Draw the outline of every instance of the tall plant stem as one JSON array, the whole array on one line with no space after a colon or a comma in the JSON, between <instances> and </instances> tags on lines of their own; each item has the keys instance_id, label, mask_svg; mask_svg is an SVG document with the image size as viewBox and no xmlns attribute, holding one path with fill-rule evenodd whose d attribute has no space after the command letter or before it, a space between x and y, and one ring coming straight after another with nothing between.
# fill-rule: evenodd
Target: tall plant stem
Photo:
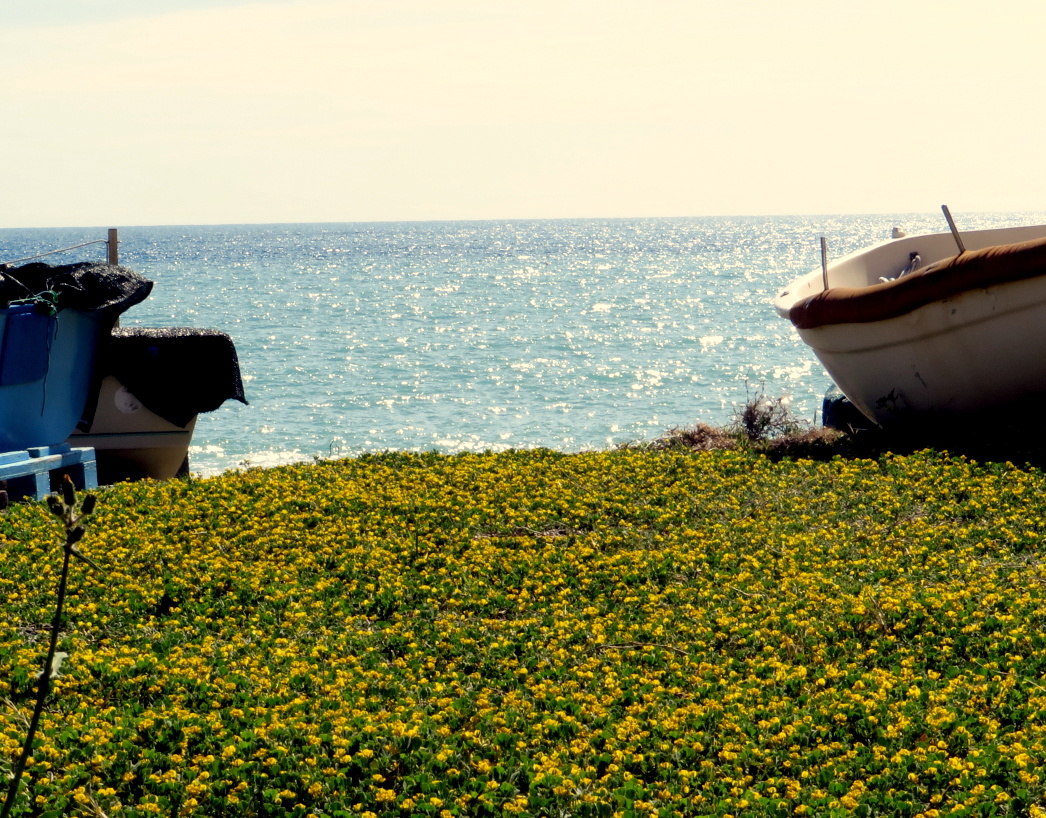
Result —
<instances>
[{"instance_id":1,"label":"tall plant stem","mask_svg":"<svg viewBox=\"0 0 1046 818\"><path fill-rule=\"evenodd\" d=\"M64 523L66 530L66 537L63 549L63 562L58 586L56 606L51 625L50 641L44 666L40 674L36 701L23 748L14 768L0 818L8 818L14 806L21 778L32 751L35 735L48 697L60 632L71 558L75 556L93 566L92 562L74 548L84 532L80 522L94 509L94 497L88 494L81 508L82 513L77 515L75 509L75 493L70 479L66 475L63 487L63 498L52 496L48 497L51 509Z\"/></svg>"},{"instance_id":2,"label":"tall plant stem","mask_svg":"<svg viewBox=\"0 0 1046 818\"><path fill-rule=\"evenodd\" d=\"M14 804L23 771L31 754L36 731L41 717L50 688L51 673L58 642L61 620L64 604L72 546L67 544L64 550L62 570L59 583L55 613L52 621L49 647L45 663L39 679L36 702L21 754L16 764L0 818L8 818Z\"/></svg>"}]
</instances>

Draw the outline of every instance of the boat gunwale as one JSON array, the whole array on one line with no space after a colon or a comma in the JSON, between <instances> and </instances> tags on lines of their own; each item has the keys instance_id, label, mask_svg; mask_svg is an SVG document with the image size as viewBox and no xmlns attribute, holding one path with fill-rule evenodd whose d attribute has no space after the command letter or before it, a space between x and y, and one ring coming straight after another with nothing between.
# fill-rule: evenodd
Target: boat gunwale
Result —
<instances>
[{"instance_id":1,"label":"boat gunwale","mask_svg":"<svg viewBox=\"0 0 1046 818\"><path fill-rule=\"evenodd\" d=\"M963 253L933 262L908 275L893 280L861 287L837 287L822 291L794 303L788 311L788 318L797 329L812 329L832 325L873 323L899 317L929 305L967 293L1046 275L1046 237L1008 244L994 245Z\"/></svg>"}]
</instances>

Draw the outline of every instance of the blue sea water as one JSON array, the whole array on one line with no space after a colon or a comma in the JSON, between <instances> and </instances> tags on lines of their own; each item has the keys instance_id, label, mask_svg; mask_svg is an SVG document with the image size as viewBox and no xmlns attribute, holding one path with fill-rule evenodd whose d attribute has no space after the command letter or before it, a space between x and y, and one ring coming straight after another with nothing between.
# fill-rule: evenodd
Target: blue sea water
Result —
<instances>
[{"instance_id":1,"label":"blue sea water","mask_svg":"<svg viewBox=\"0 0 1046 818\"><path fill-rule=\"evenodd\" d=\"M947 230L938 214L894 214L873 216L747 217L143 227L120 228L120 260L156 283L151 298L122 315L122 326L205 326L230 333L236 343L249 406L231 402L199 418L190 455L192 471L206 475L245 465L259 466L387 449L456 451L538 447L575 451L652 438L676 426L729 423L738 407L759 392L786 399L795 415L813 423L830 380L787 323L776 316L769 301L790 279L820 265L819 236L826 236L832 258L887 238L895 225L911 233ZM0 230L0 262L106 236L103 228ZM1045 221L1032 214L981 214L958 217L964 229ZM97 244L51 260L104 259Z\"/></svg>"}]
</instances>

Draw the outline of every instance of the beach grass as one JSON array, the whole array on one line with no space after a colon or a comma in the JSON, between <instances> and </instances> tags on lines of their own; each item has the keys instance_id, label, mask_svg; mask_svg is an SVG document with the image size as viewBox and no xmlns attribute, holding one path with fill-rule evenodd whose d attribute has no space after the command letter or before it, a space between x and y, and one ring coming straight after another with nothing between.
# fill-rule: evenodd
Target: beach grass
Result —
<instances>
[{"instance_id":1,"label":"beach grass","mask_svg":"<svg viewBox=\"0 0 1046 818\"><path fill-rule=\"evenodd\" d=\"M772 458L746 447L708 451L646 447L568 455L544 450L452 455L394 453L169 482L126 484L104 489L80 547L102 570L75 563L59 647L66 654L19 795L16 815L642 816L881 815L1035 815L1046 806L1046 476L1039 470L930 452L821 460ZM0 520L0 773L9 770L19 752L49 634L63 535L42 503L13 506Z\"/></svg>"}]
</instances>

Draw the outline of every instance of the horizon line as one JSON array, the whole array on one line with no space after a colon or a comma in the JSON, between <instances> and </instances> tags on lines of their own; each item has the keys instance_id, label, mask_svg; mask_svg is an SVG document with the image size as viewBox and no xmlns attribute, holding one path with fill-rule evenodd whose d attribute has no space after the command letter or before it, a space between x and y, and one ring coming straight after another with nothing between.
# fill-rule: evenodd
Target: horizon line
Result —
<instances>
[{"instance_id":1,"label":"horizon line","mask_svg":"<svg viewBox=\"0 0 1046 818\"><path fill-rule=\"evenodd\" d=\"M750 214L732 213L709 215L584 216L456 218L404 219L324 220L307 221L185 222L121 224L116 225L117 229L153 228L160 227L253 227L303 225L386 224L488 223L532 222L545 221L625 221L648 220L727 219L821 218L856 217L903 217L939 215L939 210L923 211L878 211ZM24 230L102 230L114 226L110 223L71 225L28 225L0 227L0 232ZM978 216L989 215L1005 216L1046 213L1046 210L973 210L957 212Z\"/></svg>"}]
</instances>

